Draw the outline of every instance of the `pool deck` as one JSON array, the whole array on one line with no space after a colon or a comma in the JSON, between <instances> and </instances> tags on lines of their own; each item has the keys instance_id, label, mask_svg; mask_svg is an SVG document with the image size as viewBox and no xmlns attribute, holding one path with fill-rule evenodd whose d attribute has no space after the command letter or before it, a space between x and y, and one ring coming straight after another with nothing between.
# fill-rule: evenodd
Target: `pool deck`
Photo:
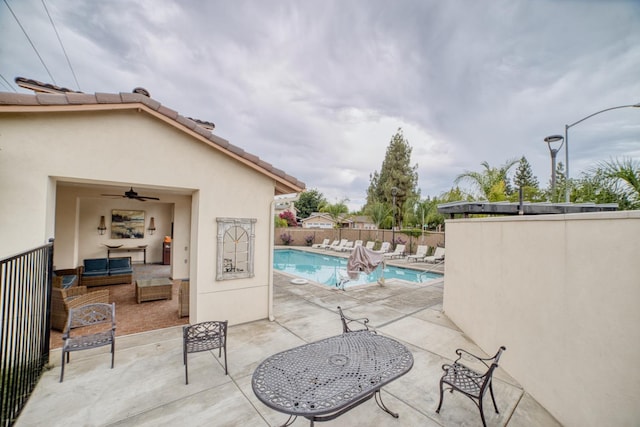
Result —
<instances>
[{"instance_id":1,"label":"pool deck","mask_svg":"<svg viewBox=\"0 0 640 427\"><path fill-rule=\"evenodd\" d=\"M182 358L182 328L178 326L149 332L118 337L114 370L109 369L110 358L106 347L72 354L71 363L65 368L65 381L60 384L60 349L51 351L51 369L44 374L15 426L67 426L72 425L95 426L274 426L283 424L288 416L270 409L256 399L251 387L251 376L259 363L274 353L341 333L341 325L336 308L339 304L350 317L369 317L370 323L380 334L397 339L409 347L414 357L414 367L409 373L383 388L383 397L386 405L401 415L396 420L377 407L372 399L323 426L481 426L478 410L471 400L457 393L446 393L441 413L435 413L439 397L438 381L442 373L441 364L452 362L456 348L463 348L481 355L485 353L448 319L442 311L444 279L422 284L411 284L397 280L388 280L384 286L375 285L343 291L313 284L293 285L289 276L274 271L274 303L275 321L263 320L231 326L228 331L228 357L229 375L225 376L217 351L191 354L189 358L190 384L185 386ZM489 398L484 399L488 426L561 426L558 422L500 367L494 378L495 393L500 415L494 412ZM294 426L308 425L308 420L295 421ZM393 264L402 265L406 261L394 259ZM508 348L502 360L511 357Z\"/></svg>"}]
</instances>

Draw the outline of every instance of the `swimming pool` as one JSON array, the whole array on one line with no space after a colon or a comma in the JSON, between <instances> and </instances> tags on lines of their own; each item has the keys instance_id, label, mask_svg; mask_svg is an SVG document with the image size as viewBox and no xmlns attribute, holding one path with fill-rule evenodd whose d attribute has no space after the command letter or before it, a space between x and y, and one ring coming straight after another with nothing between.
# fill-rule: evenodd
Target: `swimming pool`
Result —
<instances>
[{"instance_id":1,"label":"swimming pool","mask_svg":"<svg viewBox=\"0 0 640 427\"><path fill-rule=\"evenodd\" d=\"M339 286L341 281L348 278L346 269L347 263L347 258L339 257L316 253L286 249L274 250L274 269L309 280L334 287ZM442 275L435 273L391 266L387 265L384 271L384 279L400 279L417 283L423 283L442 277ZM345 287L377 282L382 274L382 269L379 267L370 274L360 273L359 279L351 279L345 283Z\"/></svg>"}]
</instances>

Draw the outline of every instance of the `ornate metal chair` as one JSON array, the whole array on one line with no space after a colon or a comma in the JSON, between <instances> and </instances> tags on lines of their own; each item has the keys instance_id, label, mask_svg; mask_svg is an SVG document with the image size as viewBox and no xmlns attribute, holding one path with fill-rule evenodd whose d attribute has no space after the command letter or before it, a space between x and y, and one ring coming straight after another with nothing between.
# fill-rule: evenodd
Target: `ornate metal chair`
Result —
<instances>
[{"instance_id":1,"label":"ornate metal chair","mask_svg":"<svg viewBox=\"0 0 640 427\"><path fill-rule=\"evenodd\" d=\"M453 393L454 390L460 392L471 399L479 409L483 425L486 426L483 408L483 397L489 389L496 413L499 413L495 400L492 385L492 377L493 373L497 367L502 352L507 349L502 345L492 358L481 358L461 349L455 350L458 357L452 365L445 364L441 367L445 372L440 381L440 401L436 413L439 413L442 405L445 387ZM458 362L463 358L473 361L478 361L487 367L487 371L483 373L472 369Z\"/></svg>"},{"instance_id":2,"label":"ornate metal chair","mask_svg":"<svg viewBox=\"0 0 640 427\"><path fill-rule=\"evenodd\" d=\"M370 329L368 325L369 319L367 318L351 318L345 315L344 314L340 306L337 307L340 316L343 327L343 333L353 332L360 331L371 331L369 332L378 333L375 331ZM350 324L353 322L362 323L364 327L359 329L351 329Z\"/></svg>"},{"instance_id":3,"label":"ornate metal chair","mask_svg":"<svg viewBox=\"0 0 640 427\"><path fill-rule=\"evenodd\" d=\"M187 354L192 353L217 349L219 350L219 358L224 348L224 357L225 375L228 375L227 366L227 352L226 347L227 325L228 321L207 321L191 325L183 326L183 356L185 368L185 380L188 385L188 361Z\"/></svg>"},{"instance_id":4,"label":"ornate metal chair","mask_svg":"<svg viewBox=\"0 0 640 427\"><path fill-rule=\"evenodd\" d=\"M74 308L70 308L67 323L62 338L64 342L62 352L62 358L60 382L63 381L65 362L69 363L70 357L70 352L90 349L108 345L111 345L111 370L114 366L115 342L115 303L108 304L104 303L93 303ZM106 326L100 327L101 324Z\"/></svg>"}]
</instances>

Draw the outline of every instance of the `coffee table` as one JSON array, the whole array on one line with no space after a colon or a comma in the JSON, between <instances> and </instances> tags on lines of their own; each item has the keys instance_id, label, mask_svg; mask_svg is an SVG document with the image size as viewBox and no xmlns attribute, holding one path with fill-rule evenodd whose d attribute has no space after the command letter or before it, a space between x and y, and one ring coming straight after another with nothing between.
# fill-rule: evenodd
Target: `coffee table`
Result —
<instances>
[{"instance_id":1,"label":"coffee table","mask_svg":"<svg viewBox=\"0 0 640 427\"><path fill-rule=\"evenodd\" d=\"M136 280L136 298L138 304L144 301L149 301L163 299L172 299L172 291L173 283L171 279L167 278L155 278L153 279L144 279Z\"/></svg>"},{"instance_id":2,"label":"coffee table","mask_svg":"<svg viewBox=\"0 0 640 427\"><path fill-rule=\"evenodd\" d=\"M307 418L313 427L315 421L327 421L331 420L374 397L379 407L397 419L398 414L391 411L382 402L380 391L382 387L408 372L413 367L413 356L406 346L393 339L376 334L370 331L349 332L278 353L264 360L256 369L252 377L253 390L258 399L274 410L290 415L284 426L289 426L298 415Z\"/></svg>"}]
</instances>

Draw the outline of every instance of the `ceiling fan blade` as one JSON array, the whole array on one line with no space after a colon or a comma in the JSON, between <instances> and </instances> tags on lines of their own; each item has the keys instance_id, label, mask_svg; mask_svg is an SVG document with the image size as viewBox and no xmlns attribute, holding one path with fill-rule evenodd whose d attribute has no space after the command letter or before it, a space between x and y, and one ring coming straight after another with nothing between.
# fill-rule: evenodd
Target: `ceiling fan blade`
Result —
<instances>
[{"instance_id":1,"label":"ceiling fan blade","mask_svg":"<svg viewBox=\"0 0 640 427\"><path fill-rule=\"evenodd\" d=\"M144 196L139 195L138 193L134 191L132 187L127 192L126 190L124 194L102 194L102 196L115 197L119 197L138 200L143 202L147 200L160 200L158 197Z\"/></svg>"}]
</instances>

